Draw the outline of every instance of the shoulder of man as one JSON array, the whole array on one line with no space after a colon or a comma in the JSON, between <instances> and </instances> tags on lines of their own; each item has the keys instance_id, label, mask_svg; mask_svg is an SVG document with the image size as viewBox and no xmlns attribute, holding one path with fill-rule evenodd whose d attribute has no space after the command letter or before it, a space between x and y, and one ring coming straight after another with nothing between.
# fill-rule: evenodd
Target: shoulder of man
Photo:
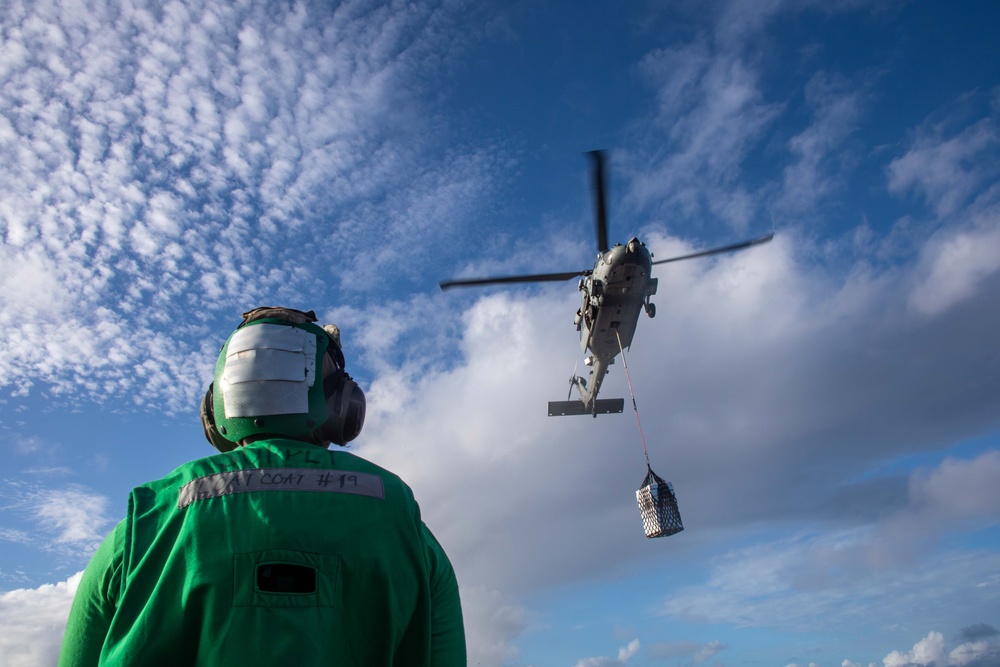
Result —
<instances>
[{"instance_id":1,"label":"shoulder of man","mask_svg":"<svg viewBox=\"0 0 1000 667\"><path fill-rule=\"evenodd\" d=\"M224 453L219 453L184 463L163 477L135 487L132 493L133 499L144 498L151 502L155 496L172 495L183 485L200 478L242 470L280 468L306 468L327 469L360 472L378 476L386 490L392 489L398 491L406 501L416 504L411 488L399 475L354 453L340 449L326 449L310 446L303 446L278 439L262 441Z\"/></svg>"}]
</instances>

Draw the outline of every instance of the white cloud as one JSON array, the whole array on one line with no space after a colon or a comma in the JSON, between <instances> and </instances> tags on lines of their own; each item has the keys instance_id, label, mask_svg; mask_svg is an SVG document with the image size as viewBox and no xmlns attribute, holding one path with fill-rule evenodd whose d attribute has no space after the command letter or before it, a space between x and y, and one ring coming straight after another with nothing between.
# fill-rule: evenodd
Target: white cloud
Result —
<instances>
[{"instance_id":1,"label":"white cloud","mask_svg":"<svg viewBox=\"0 0 1000 667\"><path fill-rule=\"evenodd\" d=\"M909 651L892 651L882 659L883 667L989 667L997 664L1000 659L1000 643L994 637L964 642L949 651L943 633L933 631L916 643Z\"/></svg>"},{"instance_id":2,"label":"white cloud","mask_svg":"<svg viewBox=\"0 0 1000 667\"><path fill-rule=\"evenodd\" d=\"M783 218L800 218L805 211L816 212L815 204L842 189L856 156L848 142L862 122L870 75L863 73L850 80L835 70L816 72L804 85L805 102L812 116L809 125L786 141L787 153L775 161L769 133L784 116L792 117L797 107L788 97L769 97L767 58L784 59L790 54L777 52L767 29L776 17L822 12L839 13L852 11L865 3L852 1L825 3L772 1L755 3L725 2L711 8L719 11L714 23L684 45L651 50L637 67L642 78L656 90L658 111L645 122L649 156L640 149L626 161L632 181L626 202L647 217L650 211L673 224L684 221L703 229L707 220L718 219L739 232L761 225L766 201L774 203ZM770 155L764 159L785 167L772 171L749 158L761 149ZM782 181L780 188L766 183L755 187L746 184L767 174L772 182Z\"/></svg>"},{"instance_id":3,"label":"white cloud","mask_svg":"<svg viewBox=\"0 0 1000 667\"><path fill-rule=\"evenodd\" d=\"M1000 268L1000 209L994 209L984 216L984 226L949 231L936 237L925 247L922 259L921 272L910 298L911 306L919 312L934 315L938 314L975 293L977 287Z\"/></svg>"},{"instance_id":4,"label":"white cloud","mask_svg":"<svg viewBox=\"0 0 1000 667\"><path fill-rule=\"evenodd\" d=\"M945 643L943 635L938 632L931 632L913 646L912 650L904 654L898 651L893 651L882 660L885 667L905 667L911 665L935 665L944 658L945 650Z\"/></svg>"},{"instance_id":5,"label":"white cloud","mask_svg":"<svg viewBox=\"0 0 1000 667\"><path fill-rule=\"evenodd\" d=\"M794 161L784 169L784 180L780 203L781 213L799 216L807 210L813 210L817 202L834 192L843 185L842 175L834 168L850 161L851 151L843 144L856 129L860 119L864 96L863 91L855 89L842 77L828 73L818 73L807 83L805 90L806 99L813 112L813 122L804 130L790 139L787 145Z\"/></svg>"},{"instance_id":6,"label":"white cloud","mask_svg":"<svg viewBox=\"0 0 1000 667\"><path fill-rule=\"evenodd\" d=\"M931 471L918 473L911 481L910 496L914 509L928 520L952 527L967 521L984 520L991 522L1000 522L1000 489L996 483L1000 478L1000 451L991 450L972 460L947 459L937 468Z\"/></svg>"},{"instance_id":7,"label":"white cloud","mask_svg":"<svg viewBox=\"0 0 1000 667\"><path fill-rule=\"evenodd\" d=\"M54 534L55 543L67 543L82 544L93 551L104 537L108 518L105 513L109 501L106 497L93 493L82 487L73 486L59 490L51 489L38 491L34 496L33 502L35 515L45 529Z\"/></svg>"},{"instance_id":8,"label":"white cloud","mask_svg":"<svg viewBox=\"0 0 1000 667\"><path fill-rule=\"evenodd\" d=\"M57 660L64 630L70 607L82 574L78 573L64 581L54 584L45 584L35 589L21 589L0 593L0 663L8 667L37 667L41 665L54 665Z\"/></svg>"},{"instance_id":9,"label":"white cloud","mask_svg":"<svg viewBox=\"0 0 1000 667\"><path fill-rule=\"evenodd\" d=\"M616 658L604 657L595 657L582 659L576 663L576 667L614 667L620 665L625 665L638 651L640 647L640 643L638 639L633 639L629 644L619 649L618 654Z\"/></svg>"},{"instance_id":10,"label":"white cloud","mask_svg":"<svg viewBox=\"0 0 1000 667\"><path fill-rule=\"evenodd\" d=\"M889 164L889 191L900 196L914 191L922 194L939 218L951 223L938 229L928 240L921 250L910 301L911 308L921 313L936 315L965 300L998 272L1000 264L1000 188L995 181L999 175L1000 135L993 117L967 121L968 110L962 106L979 97L973 94L945 109L945 119L935 124L927 123L917 131L916 137L906 153Z\"/></svg>"},{"instance_id":11,"label":"white cloud","mask_svg":"<svg viewBox=\"0 0 1000 667\"><path fill-rule=\"evenodd\" d=\"M721 642L717 640L706 644L696 651L692 658L692 662L695 664L701 664L713 657L726 648L726 646Z\"/></svg>"},{"instance_id":12,"label":"white cloud","mask_svg":"<svg viewBox=\"0 0 1000 667\"><path fill-rule=\"evenodd\" d=\"M928 551L940 535L975 530L1000 523L1000 488L997 483L1000 478L1000 451L992 450L970 460L945 459L935 470L917 470L909 480L909 501L907 506L891 514L877 524L866 545L868 560L874 563L896 563L907 562L916 554Z\"/></svg>"},{"instance_id":13,"label":"white cloud","mask_svg":"<svg viewBox=\"0 0 1000 667\"><path fill-rule=\"evenodd\" d=\"M819 618L827 629L849 623L856 601L862 598L870 613L890 619L904 613L907 605L900 591L914 591L926 605L939 611L951 606L977 605L986 609L998 599L998 580L989 571L999 563L1000 556L990 551L935 553L939 536L944 533L1000 523L1000 492L995 491L1000 474L1000 452L993 450L967 462L948 459L932 472L916 472L910 479L910 505L873 524L846 530L811 533L739 549L716 559L709 581L672 593L665 603L665 612L671 616L752 627L759 626L808 628Z\"/></svg>"},{"instance_id":14,"label":"white cloud","mask_svg":"<svg viewBox=\"0 0 1000 667\"><path fill-rule=\"evenodd\" d=\"M694 217L706 211L743 231L754 213L752 200L739 181L740 166L749 151L761 138L762 132L778 115L781 105L766 101L759 87L760 72L738 54L717 51L700 42L679 48L656 50L645 56L639 68L656 89L661 108L652 125L660 132L651 143L659 157L640 167L634 164L625 167L633 178L628 195L628 202L642 210L654 205L665 213ZM625 162L636 162L639 158L631 157Z\"/></svg>"},{"instance_id":15,"label":"white cloud","mask_svg":"<svg viewBox=\"0 0 1000 667\"><path fill-rule=\"evenodd\" d=\"M6 528L2 528L0 531L0 540L16 543L25 544L30 544L33 540L32 536L28 533L21 530Z\"/></svg>"},{"instance_id":16,"label":"white cloud","mask_svg":"<svg viewBox=\"0 0 1000 667\"><path fill-rule=\"evenodd\" d=\"M992 119L983 119L950 136L943 136L951 128L939 125L921 130L908 152L890 163L888 170L890 191L901 194L915 191L923 195L940 217L950 216L984 183L996 177L997 168L993 159L1000 144L1000 133Z\"/></svg>"},{"instance_id":17,"label":"white cloud","mask_svg":"<svg viewBox=\"0 0 1000 667\"><path fill-rule=\"evenodd\" d=\"M994 641L981 640L972 642L966 642L956 647L949 652L947 664L959 666L994 663L1000 658L1000 646Z\"/></svg>"},{"instance_id":18,"label":"white cloud","mask_svg":"<svg viewBox=\"0 0 1000 667\"><path fill-rule=\"evenodd\" d=\"M2 234L0 292L1 383L22 392L50 388L56 395L105 401L122 398L176 412L189 409L203 389L216 339L205 345L214 319L257 302L297 302L305 293L324 300L340 293L335 282L345 280L354 293L383 279L382 268L411 260L412 247L443 241L490 187L491 151L454 147L447 163L425 159L437 139L421 111L420 91L403 82L429 66L440 67L465 40L440 28L464 9L447 4L374 7L352 1L335 8L299 5L275 11L265 2L229 7L172 2L157 13L100 1L80 12L77 3L47 0L0 12L5 38L0 96L0 224ZM182 321L165 339L156 335L164 324ZM367 231L375 224L386 232L375 241Z\"/></svg>"},{"instance_id":19,"label":"white cloud","mask_svg":"<svg viewBox=\"0 0 1000 667\"><path fill-rule=\"evenodd\" d=\"M469 664L485 667L502 667L516 658L517 650L513 643L526 626L526 610L518 604L512 604L498 591L487 590L477 586L463 586L461 590L463 612L466 634Z\"/></svg>"},{"instance_id":20,"label":"white cloud","mask_svg":"<svg viewBox=\"0 0 1000 667\"><path fill-rule=\"evenodd\" d=\"M19 528L0 528L0 539L16 543L45 552L52 552L77 560L88 557L95 551L106 534L110 521L107 515L108 498L78 484L59 486L35 483L13 483L0 496L7 504L0 509L7 521L15 520L23 525ZM50 469L44 473L48 479L63 474L60 469Z\"/></svg>"}]
</instances>

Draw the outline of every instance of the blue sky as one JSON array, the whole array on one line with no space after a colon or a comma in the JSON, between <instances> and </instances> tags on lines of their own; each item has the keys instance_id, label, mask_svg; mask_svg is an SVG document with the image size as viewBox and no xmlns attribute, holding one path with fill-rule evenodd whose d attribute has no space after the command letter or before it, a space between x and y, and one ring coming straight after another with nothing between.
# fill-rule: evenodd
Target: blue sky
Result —
<instances>
[{"instance_id":1,"label":"blue sky","mask_svg":"<svg viewBox=\"0 0 1000 667\"><path fill-rule=\"evenodd\" d=\"M39 1L0 5L0 433L6 472L0 490L0 663L53 664L77 575L122 512L129 488L209 453L196 413L220 346L245 310L270 303L310 309L341 327L349 369L367 390L370 416L352 450L401 474L413 487L427 522L452 556L463 591L471 664L488 666L995 665L1000 657L1000 309L1000 74L996 3L846 1L308 3ZM667 539L644 539L634 493L646 471L634 415L548 419L545 403L562 397L580 352L572 319L579 299L574 283L439 292L437 281L454 276L585 270L594 262L593 212L583 151L609 150L609 235L614 243L639 234L658 259L776 231L774 242L742 253L658 267L657 318L642 320L627 356L653 469L674 484L687 529ZM602 396L628 396L620 362L603 385Z\"/></svg>"}]
</instances>

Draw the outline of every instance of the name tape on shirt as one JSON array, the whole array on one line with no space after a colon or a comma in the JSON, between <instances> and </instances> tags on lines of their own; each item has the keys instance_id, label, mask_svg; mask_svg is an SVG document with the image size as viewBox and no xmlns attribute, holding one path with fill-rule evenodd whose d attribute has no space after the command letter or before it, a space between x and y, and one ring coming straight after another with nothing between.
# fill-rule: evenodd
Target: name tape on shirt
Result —
<instances>
[{"instance_id":1,"label":"name tape on shirt","mask_svg":"<svg viewBox=\"0 0 1000 667\"><path fill-rule=\"evenodd\" d=\"M272 469L253 469L224 472L201 477L189 482L180 488L178 498L178 508L182 508L198 500L217 497L237 493L263 491L305 491L359 495L384 499L384 489L382 480L378 475L353 471L310 468L276 468Z\"/></svg>"}]
</instances>

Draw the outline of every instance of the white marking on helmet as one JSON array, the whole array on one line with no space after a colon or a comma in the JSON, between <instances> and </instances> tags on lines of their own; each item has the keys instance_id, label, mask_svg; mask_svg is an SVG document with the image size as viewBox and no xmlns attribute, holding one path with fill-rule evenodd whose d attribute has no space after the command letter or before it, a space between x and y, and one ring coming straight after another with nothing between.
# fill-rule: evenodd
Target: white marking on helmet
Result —
<instances>
[{"instance_id":1,"label":"white marking on helmet","mask_svg":"<svg viewBox=\"0 0 1000 667\"><path fill-rule=\"evenodd\" d=\"M316 335L295 327L266 323L243 327L231 336L220 383L226 418L251 417L285 414L303 414L309 411L309 388L316 383Z\"/></svg>"}]
</instances>

